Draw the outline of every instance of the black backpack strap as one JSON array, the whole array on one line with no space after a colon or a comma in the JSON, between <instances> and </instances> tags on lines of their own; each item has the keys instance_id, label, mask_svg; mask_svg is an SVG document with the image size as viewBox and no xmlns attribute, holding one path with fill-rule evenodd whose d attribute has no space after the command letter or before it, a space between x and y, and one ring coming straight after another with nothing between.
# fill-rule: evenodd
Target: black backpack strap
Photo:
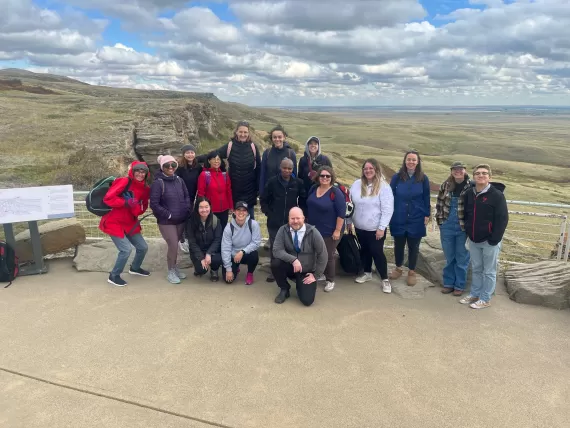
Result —
<instances>
[{"instance_id":1,"label":"black backpack strap","mask_svg":"<svg viewBox=\"0 0 570 428\"><path fill-rule=\"evenodd\" d=\"M252 221L251 216L248 220L248 224L249 228L251 234L253 235L252 228L252 223L253 219Z\"/></svg>"}]
</instances>

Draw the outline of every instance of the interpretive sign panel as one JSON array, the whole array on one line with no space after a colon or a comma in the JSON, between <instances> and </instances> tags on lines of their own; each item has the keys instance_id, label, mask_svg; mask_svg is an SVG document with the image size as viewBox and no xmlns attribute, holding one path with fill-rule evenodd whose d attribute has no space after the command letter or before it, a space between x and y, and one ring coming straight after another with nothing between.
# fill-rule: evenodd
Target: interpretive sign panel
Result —
<instances>
[{"instance_id":1,"label":"interpretive sign panel","mask_svg":"<svg viewBox=\"0 0 570 428\"><path fill-rule=\"evenodd\" d=\"M63 185L61 186L30 187L24 188L0 189L0 224L75 217L72 185Z\"/></svg>"}]
</instances>

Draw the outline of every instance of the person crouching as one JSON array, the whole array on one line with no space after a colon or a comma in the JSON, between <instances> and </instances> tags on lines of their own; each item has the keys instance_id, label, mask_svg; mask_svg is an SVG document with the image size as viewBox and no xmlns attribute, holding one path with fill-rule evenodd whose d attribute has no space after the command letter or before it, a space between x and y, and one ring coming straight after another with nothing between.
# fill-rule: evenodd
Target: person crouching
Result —
<instances>
[{"instance_id":1,"label":"person crouching","mask_svg":"<svg viewBox=\"0 0 570 428\"><path fill-rule=\"evenodd\" d=\"M317 286L317 278L324 273L328 262L328 252L323 238L315 227L305 223L305 218L301 209L296 207L289 211L289 223L281 227L278 231L273 244L273 259L271 263L271 271L277 283L281 290L274 302L280 304L290 297L290 285L287 278L295 279L297 294L300 300L305 306L309 306L314 302Z\"/></svg>"},{"instance_id":2,"label":"person crouching","mask_svg":"<svg viewBox=\"0 0 570 428\"><path fill-rule=\"evenodd\" d=\"M240 264L246 264L248 268L246 276L245 285L251 285L254 281L253 274L259 262L259 256L258 252L261 242L261 233L259 224L249 216L247 203L242 201L238 201L235 206L234 214L224 229L221 248L223 265L222 272L225 280L228 284L233 282L237 276Z\"/></svg>"}]
</instances>

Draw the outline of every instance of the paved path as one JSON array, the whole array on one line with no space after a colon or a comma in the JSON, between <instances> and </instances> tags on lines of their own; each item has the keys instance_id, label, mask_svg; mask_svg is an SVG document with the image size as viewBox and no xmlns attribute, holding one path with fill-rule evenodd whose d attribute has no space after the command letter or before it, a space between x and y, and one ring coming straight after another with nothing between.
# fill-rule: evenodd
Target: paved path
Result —
<instances>
[{"instance_id":1,"label":"paved path","mask_svg":"<svg viewBox=\"0 0 570 428\"><path fill-rule=\"evenodd\" d=\"M475 311L458 304L456 298L441 295L438 288L426 288L425 299L411 300L381 293L378 282L359 285L343 278L330 295L319 290L314 307L304 308L295 297L280 306L273 304L276 286L264 283L260 274L254 286L213 284L206 280L187 280L183 286L168 285L162 277L132 278L126 289L108 287L104 273L76 273L68 260L51 262L49 275L19 278L9 289L0 289L0 427L190 427L205 428L213 426L278 428L367 427L564 427L570 419L570 312L515 304L499 292L489 309Z\"/></svg>"}]
</instances>

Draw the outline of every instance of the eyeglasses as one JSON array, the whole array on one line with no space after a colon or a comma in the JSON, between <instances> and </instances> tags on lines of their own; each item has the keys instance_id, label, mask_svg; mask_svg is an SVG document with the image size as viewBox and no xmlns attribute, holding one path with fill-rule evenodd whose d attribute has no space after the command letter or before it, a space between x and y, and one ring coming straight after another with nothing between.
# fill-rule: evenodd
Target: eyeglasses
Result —
<instances>
[{"instance_id":1,"label":"eyeglasses","mask_svg":"<svg viewBox=\"0 0 570 428\"><path fill-rule=\"evenodd\" d=\"M332 177L331 175L323 174L319 175L320 178L329 179L333 178Z\"/></svg>"},{"instance_id":2,"label":"eyeglasses","mask_svg":"<svg viewBox=\"0 0 570 428\"><path fill-rule=\"evenodd\" d=\"M487 172L476 172L475 171L474 176L487 176L490 174Z\"/></svg>"},{"instance_id":3,"label":"eyeglasses","mask_svg":"<svg viewBox=\"0 0 570 428\"><path fill-rule=\"evenodd\" d=\"M167 163L163 165L163 168L169 169L173 168L172 169L176 168L177 164L175 163Z\"/></svg>"}]
</instances>

